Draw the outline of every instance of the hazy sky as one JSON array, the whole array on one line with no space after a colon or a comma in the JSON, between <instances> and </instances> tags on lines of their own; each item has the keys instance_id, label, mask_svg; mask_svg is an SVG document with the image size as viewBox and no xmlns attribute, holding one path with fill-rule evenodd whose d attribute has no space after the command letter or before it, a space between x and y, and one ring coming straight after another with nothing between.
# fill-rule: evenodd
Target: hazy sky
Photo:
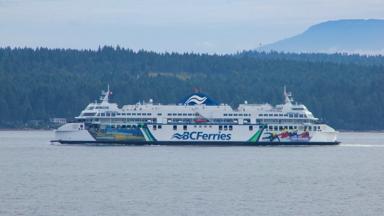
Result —
<instances>
[{"instance_id":1,"label":"hazy sky","mask_svg":"<svg viewBox=\"0 0 384 216\"><path fill-rule=\"evenodd\" d=\"M195 0L191 1L175 0L112 0L108 1L88 0L0 0L0 46L22 46L35 47L39 46L55 48L96 48L100 45L118 45L129 48L162 51L225 53L235 52L240 50L256 48L261 44L267 44L302 32L311 25L320 22L337 19L384 18L384 0Z\"/></svg>"}]
</instances>

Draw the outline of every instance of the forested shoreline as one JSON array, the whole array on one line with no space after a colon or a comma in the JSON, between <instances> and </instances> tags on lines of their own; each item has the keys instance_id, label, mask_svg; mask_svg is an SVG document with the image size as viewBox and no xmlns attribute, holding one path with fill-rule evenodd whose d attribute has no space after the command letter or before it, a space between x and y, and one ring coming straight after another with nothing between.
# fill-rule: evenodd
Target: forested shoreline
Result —
<instances>
[{"instance_id":1,"label":"forested shoreline","mask_svg":"<svg viewBox=\"0 0 384 216\"><path fill-rule=\"evenodd\" d=\"M98 98L100 91L110 85L113 92L113 101L121 105L151 99L163 103L174 103L197 87L218 101L236 106L246 100L250 103L282 103L282 92L284 84L293 93L296 101L303 103L317 116L339 130L384 130L384 85L384 58L380 56L365 56L334 54L294 54L245 52L234 55L215 55L184 53L158 53L146 51L136 51L115 47L103 47L97 50L90 50L10 48L0 48L0 128L19 128L28 127L31 122L40 121L45 122L54 117L72 118L78 114L88 103Z\"/></svg>"}]
</instances>

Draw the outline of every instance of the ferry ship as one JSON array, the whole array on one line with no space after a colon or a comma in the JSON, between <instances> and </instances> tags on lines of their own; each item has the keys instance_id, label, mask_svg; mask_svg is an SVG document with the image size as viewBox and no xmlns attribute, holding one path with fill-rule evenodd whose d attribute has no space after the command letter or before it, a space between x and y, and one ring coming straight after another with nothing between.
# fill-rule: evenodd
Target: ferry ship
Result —
<instances>
[{"instance_id":1,"label":"ferry ship","mask_svg":"<svg viewBox=\"0 0 384 216\"><path fill-rule=\"evenodd\" d=\"M338 132L326 124L322 123L309 111L305 105L294 102L292 94L287 92L284 86L284 104L273 106L269 104L250 104L246 101L234 109L230 105L221 103L200 92L192 94L175 104L163 105L154 103L152 99L147 102L140 102L133 105L125 105L120 108L116 103L112 103L109 99L111 92L108 85L108 91L103 91L99 101L89 104L72 123L67 123L55 130L55 142L66 144L113 144L136 145L243 145L251 146L266 145L333 145L338 144L337 137Z\"/></svg>"}]
</instances>

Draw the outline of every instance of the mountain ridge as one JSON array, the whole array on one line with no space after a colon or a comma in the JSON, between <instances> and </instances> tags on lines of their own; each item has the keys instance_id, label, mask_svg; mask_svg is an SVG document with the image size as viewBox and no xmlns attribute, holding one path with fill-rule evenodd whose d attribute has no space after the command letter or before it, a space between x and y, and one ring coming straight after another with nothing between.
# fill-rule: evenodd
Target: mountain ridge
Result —
<instances>
[{"instance_id":1,"label":"mountain ridge","mask_svg":"<svg viewBox=\"0 0 384 216\"><path fill-rule=\"evenodd\" d=\"M305 31L297 35L284 39L278 41L274 43L268 44L257 49L259 51L273 51L301 53L350 53L374 55L380 54L384 54L384 20L380 19L347 19L343 20L333 20L320 23L311 26Z\"/></svg>"}]
</instances>

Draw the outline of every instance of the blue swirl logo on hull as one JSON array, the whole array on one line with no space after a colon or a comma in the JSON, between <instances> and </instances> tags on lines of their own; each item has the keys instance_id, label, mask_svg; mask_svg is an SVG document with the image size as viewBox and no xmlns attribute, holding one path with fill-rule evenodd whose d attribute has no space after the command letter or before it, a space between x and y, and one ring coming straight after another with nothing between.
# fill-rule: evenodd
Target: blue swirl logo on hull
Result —
<instances>
[{"instance_id":1,"label":"blue swirl logo on hull","mask_svg":"<svg viewBox=\"0 0 384 216\"><path fill-rule=\"evenodd\" d=\"M172 137L172 139L176 138L177 139L182 139L183 135L178 133L175 133Z\"/></svg>"},{"instance_id":2,"label":"blue swirl logo on hull","mask_svg":"<svg viewBox=\"0 0 384 216\"><path fill-rule=\"evenodd\" d=\"M213 133L207 134L209 133L199 132L194 131L192 132L185 132L181 134L182 133L177 133L173 134L172 139L183 140L187 140L198 141L202 140L203 141L227 141L231 140L231 134L227 133L229 134L218 132L220 133Z\"/></svg>"}]
</instances>

